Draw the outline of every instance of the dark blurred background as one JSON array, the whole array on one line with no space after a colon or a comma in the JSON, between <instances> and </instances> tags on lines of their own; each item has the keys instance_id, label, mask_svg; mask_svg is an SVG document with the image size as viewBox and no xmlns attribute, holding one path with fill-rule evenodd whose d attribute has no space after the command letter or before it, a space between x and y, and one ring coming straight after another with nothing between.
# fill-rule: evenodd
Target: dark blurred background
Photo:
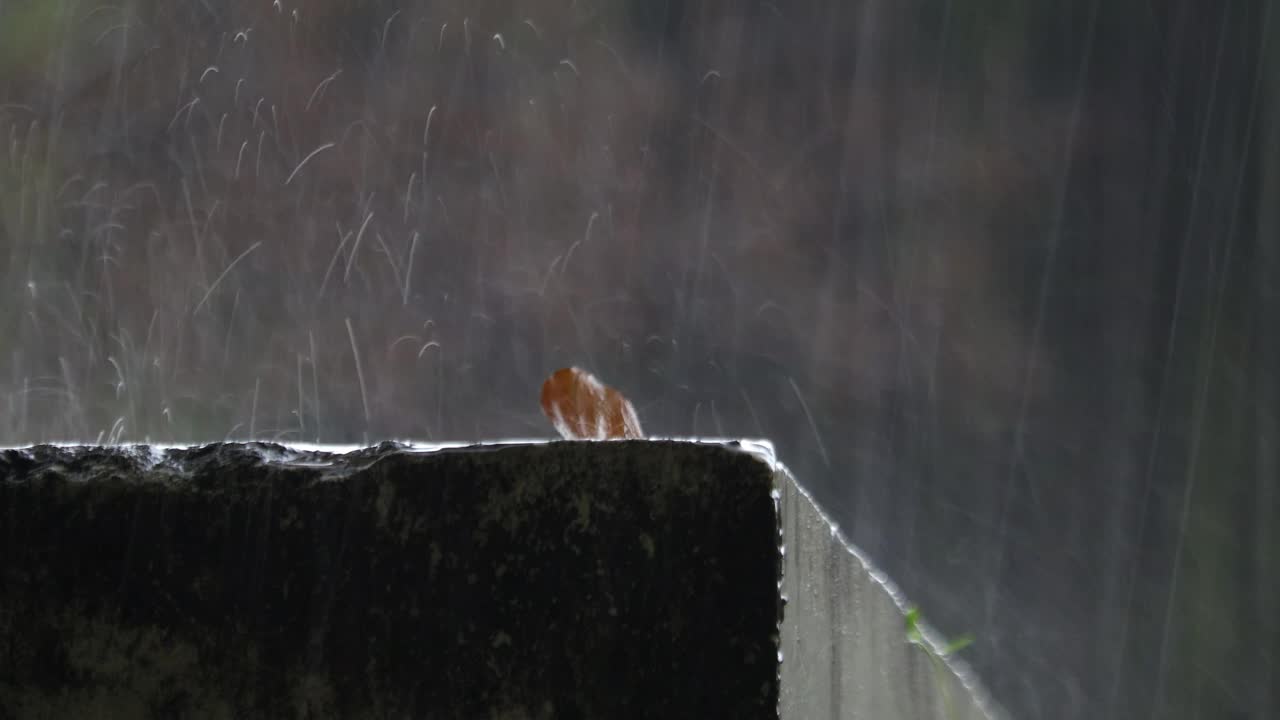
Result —
<instances>
[{"instance_id":1,"label":"dark blurred background","mask_svg":"<svg viewBox=\"0 0 1280 720\"><path fill-rule=\"evenodd\" d=\"M826 508L946 634L974 633L965 655L1015 718L1280 717L1280 284L1280 7L1264 0L967 0L744 2L659 0L55 2L0 2L0 443L111 442L470 440L552 435L536 403L541 380L557 367L577 363L629 395L649 434L765 437Z\"/></svg>"}]
</instances>

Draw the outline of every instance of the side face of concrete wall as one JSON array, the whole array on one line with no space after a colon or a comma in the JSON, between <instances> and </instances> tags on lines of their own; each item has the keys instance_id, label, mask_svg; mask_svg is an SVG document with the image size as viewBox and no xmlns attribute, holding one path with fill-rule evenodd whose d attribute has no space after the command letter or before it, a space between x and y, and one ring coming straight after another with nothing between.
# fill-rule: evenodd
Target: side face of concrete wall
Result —
<instances>
[{"instance_id":1,"label":"side face of concrete wall","mask_svg":"<svg viewBox=\"0 0 1280 720\"><path fill-rule=\"evenodd\" d=\"M852 549L785 470L778 469L775 480L781 499L784 551L782 590L785 600L781 642L783 654L780 707L782 720L982 720L999 715L979 688L967 686L949 663L917 644L908 643L904 611L895 600L892 591Z\"/></svg>"}]
</instances>

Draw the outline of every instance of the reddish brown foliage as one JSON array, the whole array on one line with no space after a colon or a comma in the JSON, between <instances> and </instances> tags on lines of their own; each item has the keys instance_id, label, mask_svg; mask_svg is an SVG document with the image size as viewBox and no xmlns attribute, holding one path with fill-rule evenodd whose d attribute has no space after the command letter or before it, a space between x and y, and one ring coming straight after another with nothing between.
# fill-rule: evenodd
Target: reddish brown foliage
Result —
<instances>
[{"instance_id":1,"label":"reddish brown foliage","mask_svg":"<svg viewBox=\"0 0 1280 720\"><path fill-rule=\"evenodd\" d=\"M643 434L634 407L620 392L603 384L592 375L576 367L559 369L545 381L541 393L541 407L564 439L642 438Z\"/></svg>"}]
</instances>

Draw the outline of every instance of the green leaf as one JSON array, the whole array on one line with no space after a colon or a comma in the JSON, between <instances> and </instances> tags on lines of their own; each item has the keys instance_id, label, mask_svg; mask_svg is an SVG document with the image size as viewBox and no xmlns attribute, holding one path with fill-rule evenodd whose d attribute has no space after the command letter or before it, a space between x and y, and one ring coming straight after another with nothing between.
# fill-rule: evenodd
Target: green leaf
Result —
<instances>
[{"instance_id":1,"label":"green leaf","mask_svg":"<svg viewBox=\"0 0 1280 720\"><path fill-rule=\"evenodd\" d=\"M970 634L964 634L951 640L941 653L945 656L948 656L958 652L973 643L974 637Z\"/></svg>"},{"instance_id":2,"label":"green leaf","mask_svg":"<svg viewBox=\"0 0 1280 720\"><path fill-rule=\"evenodd\" d=\"M918 607L910 607L905 615L905 624L907 637L909 642L920 643L924 640L919 626L920 618L920 613Z\"/></svg>"}]
</instances>

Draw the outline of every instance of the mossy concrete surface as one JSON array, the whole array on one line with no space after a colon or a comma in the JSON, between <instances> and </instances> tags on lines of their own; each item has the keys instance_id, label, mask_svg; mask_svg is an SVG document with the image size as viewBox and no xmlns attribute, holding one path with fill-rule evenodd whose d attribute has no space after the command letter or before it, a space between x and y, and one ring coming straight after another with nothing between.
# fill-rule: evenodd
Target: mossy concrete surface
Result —
<instances>
[{"instance_id":1,"label":"mossy concrete surface","mask_svg":"<svg viewBox=\"0 0 1280 720\"><path fill-rule=\"evenodd\" d=\"M718 445L642 441L491 446L424 453L389 444L340 456L253 444L167 450L38 447L0 452L0 718L773 718L779 703L778 519L771 466L746 452Z\"/></svg>"}]
</instances>

